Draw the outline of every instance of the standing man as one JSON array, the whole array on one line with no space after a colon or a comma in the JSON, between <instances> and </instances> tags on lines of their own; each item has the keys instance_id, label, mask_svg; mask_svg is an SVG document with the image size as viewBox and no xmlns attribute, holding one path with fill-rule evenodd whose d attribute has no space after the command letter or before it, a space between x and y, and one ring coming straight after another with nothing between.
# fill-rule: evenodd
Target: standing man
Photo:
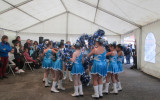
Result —
<instances>
[{"instance_id":1,"label":"standing man","mask_svg":"<svg viewBox=\"0 0 160 100\"><path fill-rule=\"evenodd\" d=\"M131 51L130 46L127 46L126 57L127 64L131 64L130 63Z\"/></svg>"}]
</instances>

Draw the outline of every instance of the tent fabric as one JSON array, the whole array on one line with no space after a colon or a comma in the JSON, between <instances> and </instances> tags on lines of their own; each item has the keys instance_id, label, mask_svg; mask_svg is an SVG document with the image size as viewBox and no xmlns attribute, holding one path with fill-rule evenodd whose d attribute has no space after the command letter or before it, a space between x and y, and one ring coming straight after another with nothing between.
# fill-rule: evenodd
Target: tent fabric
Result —
<instances>
[{"instance_id":1,"label":"tent fabric","mask_svg":"<svg viewBox=\"0 0 160 100\"><path fill-rule=\"evenodd\" d=\"M109 35L121 35L137 29L141 26L144 26L157 20L159 20L160 16L160 10L159 6L160 4L160 0L1 0L0 3L0 28L8 29L19 32L27 32L28 29L34 27L39 24L45 23L49 19L56 19L55 15L56 16L57 16L63 13L66 13L66 21L62 24L64 24L66 28L65 29L63 25L63 32L58 32L64 34L83 34L85 31L90 33L90 32L94 32L92 28L97 27L105 29ZM80 31L75 32L75 26L71 24L76 24L76 22L80 23L79 28ZM90 28L86 31L86 28L83 29L85 30L81 30L83 27L81 23L86 26L90 26L88 27ZM38 32L48 33L47 29L42 30L44 31L40 31ZM52 33L57 33L57 31L55 28L55 32L53 29ZM75 14L77 18L71 17ZM62 16L60 20L64 20ZM58 22L54 24L59 24ZM87 25L84 24L85 21ZM79 22L83 20L83 22ZM77 29L78 25L76 28Z\"/></svg>"}]
</instances>

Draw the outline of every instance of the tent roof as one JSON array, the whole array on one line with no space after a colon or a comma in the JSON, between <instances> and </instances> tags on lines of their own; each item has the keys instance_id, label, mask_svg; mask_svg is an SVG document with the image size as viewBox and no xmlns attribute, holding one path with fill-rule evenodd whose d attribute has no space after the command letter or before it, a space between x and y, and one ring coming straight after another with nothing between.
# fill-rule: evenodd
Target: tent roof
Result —
<instances>
[{"instance_id":1,"label":"tent roof","mask_svg":"<svg viewBox=\"0 0 160 100\"><path fill-rule=\"evenodd\" d=\"M8 29L11 30L19 32L26 30L29 28L34 27L41 23L45 23L45 22L60 16L65 16L62 14L65 14L66 20L61 24L65 24L66 28L64 28L66 32L67 33L71 33L75 32L76 27L75 26L77 21L78 24L91 26L92 28L96 27L104 29L108 34L113 35L119 35L127 33L131 31L139 28L154 21L159 20L160 16L160 0L1 0L0 3L0 28ZM65 17L60 17L62 18L58 20L63 20L64 18ZM68 27L68 24L74 28ZM81 27L82 29L86 27Z\"/></svg>"}]
</instances>

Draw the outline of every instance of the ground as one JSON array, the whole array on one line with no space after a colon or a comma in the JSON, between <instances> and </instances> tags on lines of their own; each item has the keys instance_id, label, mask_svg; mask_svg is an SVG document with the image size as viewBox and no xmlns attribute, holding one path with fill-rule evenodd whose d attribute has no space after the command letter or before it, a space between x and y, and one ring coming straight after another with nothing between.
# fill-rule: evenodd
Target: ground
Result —
<instances>
[{"instance_id":1,"label":"ground","mask_svg":"<svg viewBox=\"0 0 160 100\"><path fill-rule=\"evenodd\" d=\"M69 80L65 80L64 82L64 86L66 89L66 91L63 91L55 94L50 92L50 88L46 88L45 89L44 84L42 81L43 74L43 70L41 69L33 72L32 72L29 70L25 71L27 72L22 74L14 76L12 74L8 75L9 77L8 79L0 80L0 100L92 100L91 95L93 92L93 86L91 85L88 87L83 87L84 93L84 97L80 97L76 98L77 97L72 97L71 95L73 92L73 82L69 82ZM129 69L125 64L124 72L121 74L120 75L121 82L124 90L117 95L109 94L104 96L102 100L160 100L159 93L160 95L160 80L151 76L148 75L138 70L133 70Z\"/></svg>"}]
</instances>

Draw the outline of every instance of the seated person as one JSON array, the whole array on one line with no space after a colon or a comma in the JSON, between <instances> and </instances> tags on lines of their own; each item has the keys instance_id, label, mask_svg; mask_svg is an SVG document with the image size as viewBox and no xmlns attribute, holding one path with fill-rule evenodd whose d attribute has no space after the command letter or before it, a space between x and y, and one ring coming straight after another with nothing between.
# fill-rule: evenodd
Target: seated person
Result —
<instances>
[{"instance_id":1,"label":"seated person","mask_svg":"<svg viewBox=\"0 0 160 100\"><path fill-rule=\"evenodd\" d=\"M14 52L14 48L13 47L10 53L9 51L9 56L8 61L9 59L9 64L13 65L11 66L16 66L16 62L15 64L16 60L15 62ZM18 67L15 67L15 73L20 73L20 69L19 71Z\"/></svg>"},{"instance_id":2,"label":"seated person","mask_svg":"<svg viewBox=\"0 0 160 100\"><path fill-rule=\"evenodd\" d=\"M32 56L31 58L28 52L28 48L25 48L25 50L24 55L26 59L28 62L32 62L36 63L36 60L33 60Z\"/></svg>"}]
</instances>

